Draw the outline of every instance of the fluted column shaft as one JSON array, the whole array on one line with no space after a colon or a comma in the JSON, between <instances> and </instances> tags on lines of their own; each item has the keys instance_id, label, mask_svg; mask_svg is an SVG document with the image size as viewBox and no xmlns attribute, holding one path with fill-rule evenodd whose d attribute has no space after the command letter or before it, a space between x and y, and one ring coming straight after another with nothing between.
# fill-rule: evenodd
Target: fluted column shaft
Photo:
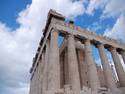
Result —
<instances>
[{"instance_id":1,"label":"fluted column shaft","mask_svg":"<svg viewBox=\"0 0 125 94\"><path fill-rule=\"evenodd\" d=\"M120 86L125 86L125 73L122 65L120 61L120 59L117 53L115 48L111 47L113 48L110 48L110 49L114 63L116 70L119 80Z\"/></svg>"},{"instance_id":2,"label":"fluted column shaft","mask_svg":"<svg viewBox=\"0 0 125 94\"><path fill-rule=\"evenodd\" d=\"M68 64L68 56L67 47L65 50L65 55L64 60L65 58L64 63L64 68L65 80L65 84L69 84L69 77Z\"/></svg>"},{"instance_id":3,"label":"fluted column shaft","mask_svg":"<svg viewBox=\"0 0 125 94\"><path fill-rule=\"evenodd\" d=\"M91 89L93 90L97 90L100 86L100 84L97 72L95 62L94 64L94 60L92 56L92 55L91 51L92 53L91 48L90 41L89 40L85 40L85 58L88 65L88 72L90 84Z\"/></svg>"},{"instance_id":4,"label":"fluted column shaft","mask_svg":"<svg viewBox=\"0 0 125 94\"><path fill-rule=\"evenodd\" d=\"M45 64L43 69L43 73L42 86L42 94L45 94L46 91L48 86L48 79L47 81L48 77L48 63L49 49L49 41L48 39L46 43L45 56Z\"/></svg>"},{"instance_id":5,"label":"fluted column shaft","mask_svg":"<svg viewBox=\"0 0 125 94\"><path fill-rule=\"evenodd\" d=\"M111 68L107 59L105 52L104 45L102 44L98 44L100 45L97 45L99 52L102 64L104 73L104 75L106 82L107 87L111 89L112 90L114 90L116 87L114 80L113 80Z\"/></svg>"},{"instance_id":6,"label":"fluted column shaft","mask_svg":"<svg viewBox=\"0 0 125 94\"><path fill-rule=\"evenodd\" d=\"M58 39L58 31L54 29L51 31L50 40L50 47L49 51L50 49L49 54L48 67L49 67L48 70L49 68L48 81L48 90L53 90L60 89L60 69L59 58L59 54Z\"/></svg>"},{"instance_id":7,"label":"fluted column shaft","mask_svg":"<svg viewBox=\"0 0 125 94\"><path fill-rule=\"evenodd\" d=\"M83 86L87 86L88 88L89 84L90 83L86 83L88 82L88 76L87 67L87 63L85 61L85 56L84 49L77 49L78 58L79 68L80 76L81 88L83 88Z\"/></svg>"},{"instance_id":8,"label":"fluted column shaft","mask_svg":"<svg viewBox=\"0 0 125 94\"><path fill-rule=\"evenodd\" d=\"M121 53L124 63L125 65L125 51Z\"/></svg>"},{"instance_id":9,"label":"fluted column shaft","mask_svg":"<svg viewBox=\"0 0 125 94\"><path fill-rule=\"evenodd\" d=\"M69 79L71 80L69 80L73 90L78 93L80 90L80 81L78 67L78 63L76 54L76 50L75 46L74 37L73 35L69 35L68 38L68 58L69 72Z\"/></svg>"}]
</instances>

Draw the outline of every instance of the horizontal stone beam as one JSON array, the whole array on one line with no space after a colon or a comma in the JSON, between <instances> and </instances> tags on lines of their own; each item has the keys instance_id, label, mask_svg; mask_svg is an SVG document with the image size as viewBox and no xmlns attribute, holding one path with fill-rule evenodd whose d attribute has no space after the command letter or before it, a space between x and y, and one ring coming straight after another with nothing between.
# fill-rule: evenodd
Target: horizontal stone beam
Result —
<instances>
[{"instance_id":1,"label":"horizontal stone beam","mask_svg":"<svg viewBox=\"0 0 125 94\"><path fill-rule=\"evenodd\" d=\"M125 51L125 44L118 43L117 41L113 40L110 39L102 36L96 35L95 33L86 31L86 30L79 28L81 27L77 28L76 26L72 27L74 26L71 27L70 25L66 25L65 22L60 22L62 23L58 23L53 26L58 29L61 33L65 34L70 33L68 34L72 34L76 37L80 37L82 39L88 39L92 41L93 40L98 41L106 45L110 45L116 48L124 49Z\"/></svg>"}]
</instances>

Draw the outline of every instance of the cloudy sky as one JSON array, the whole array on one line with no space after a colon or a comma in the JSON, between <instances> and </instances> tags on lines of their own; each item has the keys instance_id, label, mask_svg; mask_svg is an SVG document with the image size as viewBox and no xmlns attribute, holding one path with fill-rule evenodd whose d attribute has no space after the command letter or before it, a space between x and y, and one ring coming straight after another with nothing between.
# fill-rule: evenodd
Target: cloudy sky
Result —
<instances>
[{"instance_id":1,"label":"cloudy sky","mask_svg":"<svg viewBox=\"0 0 125 94\"><path fill-rule=\"evenodd\" d=\"M42 28L44 27L49 9L54 9L67 17L67 19L71 18L72 16L75 20L75 25L80 26L89 30L97 33L98 34L104 35L114 39L116 39L120 41L125 43L125 4L125 0L0 0L0 94L28 94L29 86L29 79L30 77L29 70L31 66L32 62L32 58L34 57L40 38L42 35Z\"/></svg>"}]
</instances>

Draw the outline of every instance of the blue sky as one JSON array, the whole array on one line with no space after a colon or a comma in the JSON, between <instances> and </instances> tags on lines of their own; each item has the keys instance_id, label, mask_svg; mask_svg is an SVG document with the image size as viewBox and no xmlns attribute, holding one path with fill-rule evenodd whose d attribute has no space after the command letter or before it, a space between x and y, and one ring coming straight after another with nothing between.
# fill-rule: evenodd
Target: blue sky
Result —
<instances>
[{"instance_id":1,"label":"blue sky","mask_svg":"<svg viewBox=\"0 0 125 94\"><path fill-rule=\"evenodd\" d=\"M42 32L41 32L44 27L49 9L53 9L62 14L66 16L67 18L74 17L75 21L75 25L79 26L88 30L92 32L96 32L97 34L101 34L102 36L106 36L116 40L121 41L125 43L125 11L124 13L125 9L124 3L125 5L125 0L1 0L0 3L0 41L1 39L0 46L0 53L1 51L0 58L0 76L0 84L0 93L3 94L28 94L29 86L29 77L30 79L29 70L30 69L32 62L32 58L34 57L41 35L42 37ZM100 63L99 55L97 49L93 47L93 53L96 63ZM110 54L107 54L107 57L110 58Z\"/></svg>"},{"instance_id":2,"label":"blue sky","mask_svg":"<svg viewBox=\"0 0 125 94\"><path fill-rule=\"evenodd\" d=\"M8 0L1 0L0 3L0 11L3 13L0 13L0 21L1 21L7 24L8 26L13 28L14 29L18 27L18 24L16 22L16 18L18 17L18 13L24 9L26 8L27 4L31 4L31 0L12 0L14 1Z\"/></svg>"},{"instance_id":3,"label":"blue sky","mask_svg":"<svg viewBox=\"0 0 125 94\"><path fill-rule=\"evenodd\" d=\"M76 23L75 21L76 25L80 26L84 28L87 28L88 29L89 27L90 31L94 31L98 34L101 34L102 35L106 29L110 27L111 29L116 21L116 18L112 18L112 17L105 19L101 20L103 19L100 19L100 18L102 14L102 10L101 9L97 9L94 13L94 15L90 15L86 14L81 15L76 18Z\"/></svg>"},{"instance_id":4,"label":"blue sky","mask_svg":"<svg viewBox=\"0 0 125 94\"><path fill-rule=\"evenodd\" d=\"M2 13L0 15L0 21L3 21L1 22L6 23L6 25L12 28L13 29L14 29L18 28L19 24L16 21L17 16L18 18L18 13L23 10L24 10L29 3L30 5L32 1L30 0L13 0L13 2L12 2L9 0L2 0L0 4L0 10ZM97 29L96 32L100 34L103 34L106 28L108 27L112 27L114 24L116 20L116 18L110 18L112 17L102 20L100 20L100 17L103 11L101 9L97 9L94 13L94 15L89 15L85 13L85 14L77 16L75 19L75 24L84 28L92 27L91 28L95 25L92 24L97 23L99 23L101 27L102 28Z\"/></svg>"}]
</instances>

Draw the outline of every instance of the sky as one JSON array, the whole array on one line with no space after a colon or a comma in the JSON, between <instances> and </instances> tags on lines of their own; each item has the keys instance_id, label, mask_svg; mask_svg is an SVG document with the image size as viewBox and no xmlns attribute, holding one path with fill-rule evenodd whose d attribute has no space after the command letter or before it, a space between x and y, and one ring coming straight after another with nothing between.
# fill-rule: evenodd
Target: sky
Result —
<instances>
[{"instance_id":1,"label":"sky","mask_svg":"<svg viewBox=\"0 0 125 94\"><path fill-rule=\"evenodd\" d=\"M29 79L30 77L29 70L32 64L32 59L35 55L36 50L38 46L38 44L42 35L42 30L44 27L46 22L47 14L50 9L53 9L62 14L68 19L72 18L73 16L75 22L74 24L90 31L91 32L95 32L100 35L109 37L116 40L120 41L125 44L125 8L124 3L125 5L125 0L0 0L0 54L0 88L0 94L28 94L29 90ZM94 55L95 61L99 63L100 61L97 50L96 48L93 48L95 53ZM109 54L107 58L110 58Z\"/></svg>"}]
</instances>

